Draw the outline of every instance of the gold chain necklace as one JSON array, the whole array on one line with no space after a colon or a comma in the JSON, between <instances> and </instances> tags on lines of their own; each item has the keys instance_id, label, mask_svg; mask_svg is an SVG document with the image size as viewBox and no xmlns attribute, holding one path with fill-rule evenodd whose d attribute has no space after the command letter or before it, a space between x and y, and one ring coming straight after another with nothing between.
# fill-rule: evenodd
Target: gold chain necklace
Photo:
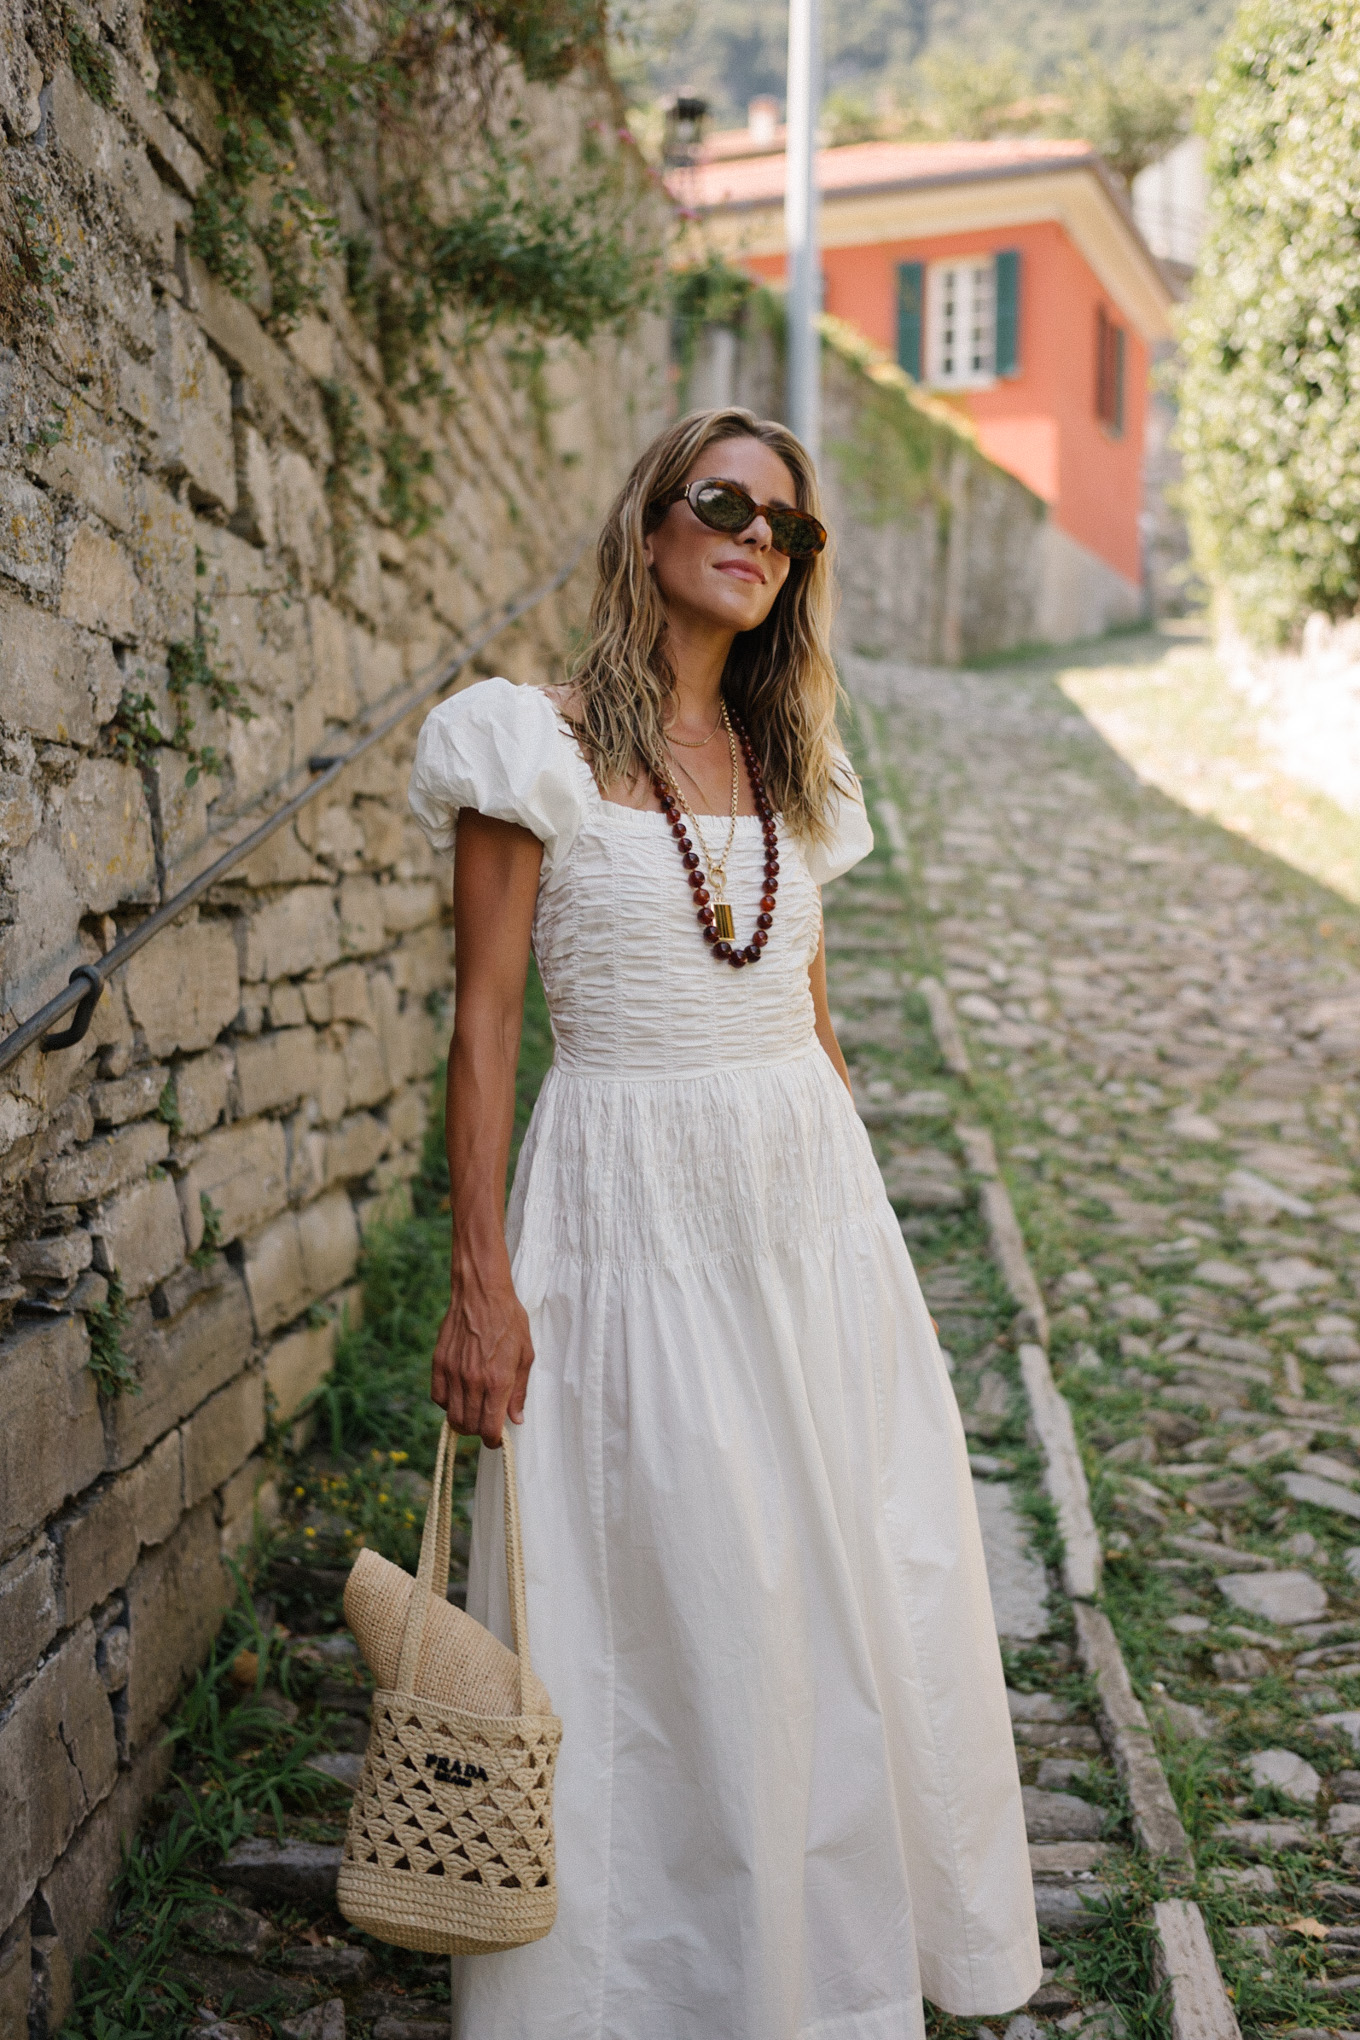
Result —
<instances>
[{"instance_id":1,"label":"gold chain necklace","mask_svg":"<svg viewBox=\"0 0 1360 2040\"><path fill-rule=\"evenodd\" d=\"M720 702L720 722L727 734L732 770L730 814L727 838L721 855L716 857L710 852L698 816L685 798L673 773L669 774L670 784L677 802L687 816L699 843L713 896L714 923L719 939L730 941L735 933L731 906L725 899L727 865L734 845L740 790L738 750L725 702ZM687 771L684 776L693 779Z\"/></svg>"},{"instance_id":2,"label":"gold chain necklace","mask_svg":"<svg viewBox=\"0 0 1360 2040\"><path fill-rule=\"evenodd\" d=\"M721 702L719 717L706 738L698 742L680 739L672 735L669 730L663 732L666 742L682 748L695 749L705 748L710 743L725 719Z\"/></svg>"}]
</instances>

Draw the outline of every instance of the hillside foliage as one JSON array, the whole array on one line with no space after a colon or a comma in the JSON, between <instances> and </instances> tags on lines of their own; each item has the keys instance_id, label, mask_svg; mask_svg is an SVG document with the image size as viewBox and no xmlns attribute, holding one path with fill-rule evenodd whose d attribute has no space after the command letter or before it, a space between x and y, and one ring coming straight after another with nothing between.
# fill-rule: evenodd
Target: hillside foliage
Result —
<instances>
[{"instance_id":1,"label":"hillside foliage","mask_svg":"<svg viewBox=\"0 0 1360 2040\"><path fill-rule=\"evenodd\" d=\"M1011 99L1057 92L1062 72L1090 61L1118 74L1129 51L1172 86L1193 88L1207 76L1217 44L1232 20L1233 0L1133 0L1118 10L1093 6L1090 0L822 0L824 67L830 107L843 125L852 116L877 122L903 105L928 105L935 95L922 57L982 76L1001 65L1019 77ZM631 89L639 98L684 90L707 96L720 126L740 124L751 96L769 93L782 100L787 32L787 0L635 0L619 10Z\"/></svg>"},{"instance_id":2,"label":"hillside foliage","mask_svg":"<svg viewBox=\"0 0 1360 2040\"><path fill-rule=\"evenodd\" d=\"M1201 266L1185 322L1180 437L1186 472L1186 503L1198 565L1206 577L1229 593L1238 622L1263 639L1284 639L1314 610L1334 616L1353 612L1360 597L1360 10L1322 0L1247 0L1206 95L1201 121L1209 143L1210 213Z\"/></svg>"}]
</instances>

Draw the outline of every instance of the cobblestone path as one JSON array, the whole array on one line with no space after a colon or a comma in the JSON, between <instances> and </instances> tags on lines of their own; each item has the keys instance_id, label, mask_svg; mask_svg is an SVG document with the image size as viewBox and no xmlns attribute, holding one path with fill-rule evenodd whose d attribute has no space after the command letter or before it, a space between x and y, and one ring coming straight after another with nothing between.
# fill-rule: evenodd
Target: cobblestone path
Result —
<instances>
[{"instance_id":1,"label":"cobblestone path","mask_svg":"<svg viewBox=\"0 0 1360 2040\"><path fill-rule=\"evenodd\" d=\"M1333 894L1140 784L1038 665L983 674L928 672L855 661L848 674L879 843L874 857L826 897L832 999L862 1108L951 1361L970 1442L1011 1686L1049 1974L1024 2017L1041 2025L1166 2030L1152 1965L1150 1905L1172 1891L1199 1900L1244 2033L1314 2033L1360 2026L1360 1129L1360 914ZM1103 1596L1194 1847L1194 1882L1175 1882L1132 1846L1127 1804L1101 1745L1054 1565L1060 1551L1015 1370L1013 1306L988 1256L957 1118L990 1128L1050 1313L1053 1368L1075 1418L1104 1552ZM945 984L973 1068L970 1080L949 1074L916 983L926 974Z\"/></svg>"}]
</instances>

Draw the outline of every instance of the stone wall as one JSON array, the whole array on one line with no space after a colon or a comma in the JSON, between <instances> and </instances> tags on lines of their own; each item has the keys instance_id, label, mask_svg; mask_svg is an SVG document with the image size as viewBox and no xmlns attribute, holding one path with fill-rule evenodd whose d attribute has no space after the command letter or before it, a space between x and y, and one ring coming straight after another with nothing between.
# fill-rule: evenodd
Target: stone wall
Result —
<instances>
[{"instance_id":1,"label":"stone wall","mask_svg":"<svg viewBox=\"0 0 1360 2040\"><path fill-rule=\"evenodd\" d=\"M71 1968L104 1907L122 1841L167 1770L159 1724L209 1642L229 1587L222 1562L273 1507L272 1469L329 1366L343 1312L356 1309L359 1242L375 1213L398 1206L418 1159L450 970L447 878L406 813L404 789L417 715L135 958L107 989L85 1041L61 1053L29 1052L0 1082L0 2037L54 2033L70 2001ZM668 394L661 323L590 347L555 346L532 378L508 348L483 347L456 376L455 403L409 427L434 458L426 488L443 510L422 538L404 539L384 516L376 473L341 473L327 416L338 384L376 431L378 363L333 277L323 303L283 340L187 254L184 229L215 135L197 94L161 100L138 6L121 0L75 10L114 80L108 107L87 96L34 11L0 0L1 172L35 199L53 258L50 317L18 326L0 357L0 1033L7 1031L307 779L310 755L340 749L364 709L406 688L488 609L551 575L658 423ZM556 665L583 592L581 576L492 647L481 667L536 678ZM589 84L527 94L529 115L549 143L602 111ZM186 710L219 767L195 774L185 748L158 742ZM115 1273L127 1302L119 1343L134 1380L118 1393L107 1316ZM213 667L218 686L171 690L192 655Z\"/></svg>"},{"instance_id":2,"label":"stone wall","mask_svg":"<svg viewBox=\"0 0 1360 2040\"><path fill-rule=\"evenodd\" d=\"M982 455L969 425L950 406L919 391L899 369L839 319L822 319L822 487L836 546L841 644L853 654L949 666L1025 644L1071 641L1131 620L1140 610L1140 592L1051 523L1044 504L1024 484ZM700 329L684 397L690 408L735 401L777 418L783 404L782 307L769 293L756 292L739 325Z\"/></svg>"}]
</instances>

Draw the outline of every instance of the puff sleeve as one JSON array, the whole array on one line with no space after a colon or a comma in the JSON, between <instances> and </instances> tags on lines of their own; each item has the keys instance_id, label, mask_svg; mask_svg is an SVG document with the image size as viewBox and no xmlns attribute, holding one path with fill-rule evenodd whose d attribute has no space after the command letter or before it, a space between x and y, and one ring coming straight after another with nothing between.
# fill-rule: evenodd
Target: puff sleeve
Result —
<instances>
[{"instance_id":1,"label":"puff sleeve","mask_svg":"<svg viewBox=\"0 0 1360 2040\"><path fill-rule=\"evenodd\" d=\"M842 775L849 783L849 791L834 790L830 800L831 834L825 842L803 844L804 858L813 881L821 887L837 878L864 858L873 848L873 832L869 822L862 788L847 759L841 754L837 761Z\"/></svg>"},{"instance_id":2,"label":"puff sleeve","mask_svg":"<svg viewBox=\"0 0 1360 2040\"><path fill-rule=\"evenodd\" d=\"M518 685L499 677L482 680L448 698L431 711L420 730L408 793L410 807L435 849L449 849L454 843L459 810L466 807L528 829L545 845L544 873L564 857L577 837L583 816L582 769L549 699L536 687Z\"/></svg>"}]
</instances>

